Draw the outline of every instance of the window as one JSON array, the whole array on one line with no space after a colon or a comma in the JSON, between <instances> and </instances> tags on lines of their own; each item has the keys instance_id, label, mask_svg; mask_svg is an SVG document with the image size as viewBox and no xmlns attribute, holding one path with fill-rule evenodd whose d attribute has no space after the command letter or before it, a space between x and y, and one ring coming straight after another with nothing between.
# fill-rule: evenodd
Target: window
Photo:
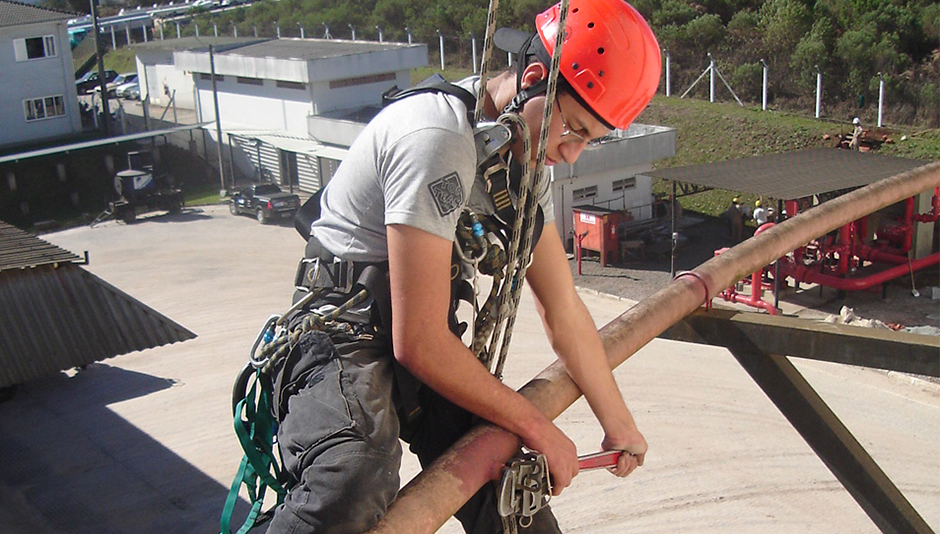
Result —
<instances>
[{"instance_id":1,"label":"window","mask_svg":"<svg viewBox=\"0 0 940 534\"><path fill-rule=\"evenodd\" d=\"M589 187L578 189L573 190L572 195L574 201L584 200L590 198L597 196L597 186L589 186Z\"/></svg>"},{"instance_id":2,"label":"window","mask_svg":"<svg viewBox=\"0 0 940 534\"><path fill-rule=\"evenodd\" d=\"M14 40L14 47L15 57L18 62L56 56L55 36L51 35L41 36Z\"/></svg>"},{"instance_id":3,"label":"window","mask_svg":"<svg viewBox=\"0 0 940 534\"><path fill-rule=\"evenodd\" d=\"M200 79L205 81L209 81L212 79L212 75L208 73L200 73L199 75ZM215 77L216 82L222 82L224 81L224 77L225 76L216 74Z\"/></svg>"},{"instance_id":4,"label":"window","mask_svg":"<svg viewBox=\"0 0 940 534\"><path fill-rule=\"evenodd\" d=\"M63 116L66 114L64 104L64 100L62 95L56 95L54 96L43 97L24 100L24 107L25 117L27 122Z\"/></svg>"},{"instance_id":5,"label":"window","mask_svg":"<svg viewBox=\"0 0 940 534\"><path fill-rule=\"evenodd\" d=\"M306 87L305 83L276 80L276 86L280 88L296 89L300 90L304 90Z\"/></svg>"},{"instance_id":6,"label":"window","mask_svg":"<svg viewBox=\"0 0 940 534\"><path fill-rule=\"evenodd\" d=\"M617 192L635 188L636 186L636 178L634 177L618 180L613 181L612 188L613 192Z\"/></svg>"},{"instance_id":7,"label":"window","mask_svg":"<svg viewBox=\"0 0 940 534\"><path fill-rule=\"evenodd\" d=\"M396 80L394 72L385 74L366 76L355 78L350 78L338 80L334 80L330 82L330 89L337 89L352 86Z\"/></svg>"},{"instance_id":8,"label":"window","mask_svg":"<svg viewBox=\"0 0 940 534\"><path fill-rule=\"evenodd\" d=\"M236 81L240 84L255 85L259 85L257 86L263 85L264 81L263 79L248 77L243 77L239 76Z\"/></svg>"}]
</instances>

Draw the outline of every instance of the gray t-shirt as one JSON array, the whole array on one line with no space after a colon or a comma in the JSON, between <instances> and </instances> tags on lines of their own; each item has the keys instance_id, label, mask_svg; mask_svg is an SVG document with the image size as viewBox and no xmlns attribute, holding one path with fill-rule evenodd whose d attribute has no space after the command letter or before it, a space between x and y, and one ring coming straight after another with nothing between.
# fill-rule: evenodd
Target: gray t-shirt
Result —
<instances>
[{"instance_id":1,"label":"gray t-shirt","mask_svg":"<svg viewBox=\"0 0 940 534\"><path fill-rule=\"evenodd\" d=\"M492 204L480 185L474 186L476 171L476 154L472 130L464 105L458 97L434 92L410 96L386 108L370 122L351 147L347 156L321 195L321 218L312 225L312 232L324 247L336 256L351 261L380 262L388 259L386 224L405 224L453 241L457 220L463 207L468 205L484 213L492 213ZM548 222L553 213L549 181L544 180L538 197ZM479 85L478 76L457 83L476 96Z\"/></svg>"}]
</instances>

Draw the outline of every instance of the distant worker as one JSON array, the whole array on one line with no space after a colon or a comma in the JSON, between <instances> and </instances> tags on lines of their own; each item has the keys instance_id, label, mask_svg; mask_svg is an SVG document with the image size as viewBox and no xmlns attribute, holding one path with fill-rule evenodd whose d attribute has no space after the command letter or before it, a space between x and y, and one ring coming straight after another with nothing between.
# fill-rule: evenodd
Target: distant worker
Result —
<instances>
[{"instance_id":1,"label":"distant worker","mask_svg":"<svg viewBox=\"0 0 940 534\"><path fill-rule=\"evenodd\" d=\"M722 215L728 222L729 226L729 233L732 241L735 245L740 242L743 231L743 217L740 204L740 199L736 196Z\"/></svg>"},{"instance_id":2,"label":"distant worker","mask_svg":"<svg viewBox=\"0 0 940 534\"><path fill-rule=\"evenodd\" d=\"M755 203L755 208L753 212L753 218L759 227L767 222L768 218L767 210L764 207L763 209L761 200L757 200Z\"/></svg>"},{"instance_id":3,"label":"distant worker","mask_svg":"<svg viewBox=\"0 0 940 534\"><path fill-rule=\"evenodd\" d=\"M849 143L849 148L853 150L859 150L859 143L864 131L859 118L855 117L852 121L854 125L854 130L852 136L852 138Z\"/></svg>"}]
</instances>

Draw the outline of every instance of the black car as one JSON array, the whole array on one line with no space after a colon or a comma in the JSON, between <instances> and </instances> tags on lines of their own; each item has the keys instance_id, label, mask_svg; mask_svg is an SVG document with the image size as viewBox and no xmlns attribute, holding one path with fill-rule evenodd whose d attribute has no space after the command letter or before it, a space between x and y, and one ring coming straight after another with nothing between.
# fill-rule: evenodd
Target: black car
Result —
<instances>
[{"instance_id":1,"label":"black car","mask_svg":"<svg viewBox=\"0 0 940 534\"><path fill-rule=\"evenodd\" d=\"M81 95L86 94L95 87L100 85L98 78L98 70L94 70L87 73L75 82L77 94ZM111 82L119 75L115 70L104 70L105 82Z\"/></svg>"},{"instance_id":2,"label":"black car","mask_svg":"<svg viewBox=\"0 0 940 534\"><path fill-rule=\"evenodd\" d=\"M253 214L260 223L264 224L273 219L292 217L301 204L298 195L284 192L275 184L264 183L262 184L254 184L240 190L232 197L229 203L230 210L233 215L245 213Z\"/></svg>"}]
</instances>

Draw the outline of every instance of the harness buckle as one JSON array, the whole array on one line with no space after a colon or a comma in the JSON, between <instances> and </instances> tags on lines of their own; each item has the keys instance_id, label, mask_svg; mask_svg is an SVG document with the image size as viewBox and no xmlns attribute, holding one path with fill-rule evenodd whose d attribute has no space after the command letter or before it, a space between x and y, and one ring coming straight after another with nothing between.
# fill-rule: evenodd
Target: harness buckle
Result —
<instances>
[{"instance_id":1,"label":"harness buckle","mask_svg":"<svg viewBox=\"0 0 940 534\"><path fill-rule=\"evenodd\" d=\"M294 285L296 290L304 292L310 292L314 287L314 283L319 273L319 258L305 258L300 260L297 267L294 280ZM312 272L308 267L311 263L316 263Z\"/></svg>"}]
</instances>

